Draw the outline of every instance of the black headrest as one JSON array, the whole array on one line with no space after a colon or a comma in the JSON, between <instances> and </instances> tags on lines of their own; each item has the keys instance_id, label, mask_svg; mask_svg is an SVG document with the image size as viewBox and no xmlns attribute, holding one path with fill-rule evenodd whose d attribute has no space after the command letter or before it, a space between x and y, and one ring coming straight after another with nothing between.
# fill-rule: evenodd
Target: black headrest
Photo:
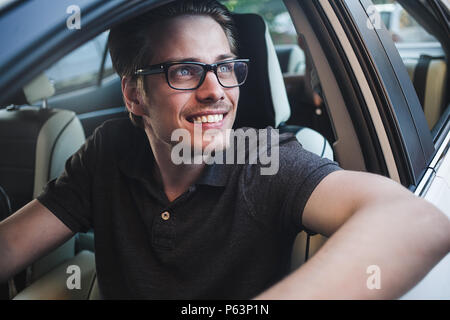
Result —
<instances>
[{"instance_id":1,"label":"black headrest","mask_svg":"<svg viewBox=\"0 0 450 320\"><path fill-rule=\"evenodd\" d=\"M275 50L272 43L267 43L272 40L266 38L266 25L263 19L259 16L255 14L233 14L237 32L238 54L240 58L250 58L249 73L246 83L240 89L240 96L234 128L245 127L264 128L268 126L276 127L280 121L280 116L284 122L289 118L289 107L281 71L277 72L275 76L270 79L268 71L273 72L273 66L269 67L269 59L275 59L276 66L279 70L279 65L276 56ZM274 107L274 90L281 90L281 98L279 102L283 107ZM271 80L278 82L275 89Z\"/></svg>"}]
</instances>

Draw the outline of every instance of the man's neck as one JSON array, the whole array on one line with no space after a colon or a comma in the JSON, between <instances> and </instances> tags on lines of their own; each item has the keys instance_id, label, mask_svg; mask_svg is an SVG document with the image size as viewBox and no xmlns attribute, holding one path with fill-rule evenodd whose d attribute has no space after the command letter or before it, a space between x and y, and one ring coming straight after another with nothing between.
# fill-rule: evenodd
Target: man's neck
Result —
<instances>
[{"instance_id":1,"label":"man's neck","mask_svg":"<svg viewBox=\"0 0 450 320\"><path fill-rule=\"evenodd\" d=\"M203 171L205 164L182 164L178 165L174 164L171 158L171 146L167 144L160 142L147 130L145 130L150 143L157 166L154 167L154 175L161 183L163 185L164 191L169 201L171 202L187 191L190 186L199 178Z\"/></svg>"}]
</instances>

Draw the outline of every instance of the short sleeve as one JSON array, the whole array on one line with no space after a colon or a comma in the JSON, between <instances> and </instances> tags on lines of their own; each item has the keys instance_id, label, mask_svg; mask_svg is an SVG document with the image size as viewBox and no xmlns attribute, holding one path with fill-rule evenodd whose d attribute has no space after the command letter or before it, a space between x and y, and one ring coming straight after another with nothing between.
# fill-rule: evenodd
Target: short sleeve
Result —
<instances>
[{"instance_id":1,"label":"short sleeve","mask_svg":"<svg viewBox=\"0 0 450 320\"><path fill-rule=\"evenodd\" d=\"M284 134L280 136L278 170L274 175L261 175L259 166L255 166L246 172L245 185L245 191L249 206L253 208L255 215L272 225L279 224L282 229L292 231L297 233L305 229L302 224L302 214L307 202L315 188L326 176L335 171L342 170L336 162L321 157L304 149L294 136Z\"/></svg>"},{"instance_id":2,"label":"short sleeve","mask_svg":"<svg viewBox=\"0 0 450 320\"><path fill-rule=\"evenodd\" d=\"M46 207L68 227L74 232L87 232L92 226L92 188L98 148L99 148L100 138L99 129L93 134L80 149L67 160L65 164L65 171L56 179L50 181L46 186L41 194L36 198L40 203Z\"/></svg>"},{"instance_id":3,"label":"short sleeve","mask_svg":"<svg viewBox=\"0 0 450 320\"><path fill-rule=\"evenodd\" d=\"M296 226L298 231L305 229L302 223L302 217L305 206L311 195L319 183L327 176L331 173L341 169L336 162L321 157L302 148L298 142L292 142L293 146L286 155L285 163L293 163L280 170L293 178L288 180L286 184L283 211L284 215L288 222Z\"/></svg>"}]
</instances>

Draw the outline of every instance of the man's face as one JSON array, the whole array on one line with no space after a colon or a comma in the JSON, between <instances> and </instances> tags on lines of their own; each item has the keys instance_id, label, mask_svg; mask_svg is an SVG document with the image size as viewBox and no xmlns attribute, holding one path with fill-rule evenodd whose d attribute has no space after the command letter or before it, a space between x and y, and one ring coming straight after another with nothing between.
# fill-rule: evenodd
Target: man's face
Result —
<instances>
[{"instance_id":1,"label":"man's face","mask_svg":"<svg viewBox=\"0 0 450 320\"><path fill-rule=\"evenodd\" d=\"M146 76L145 85L147 96L145 100L146 116L143 117L147 132L156 143L162 143L166 145L173 145L178 142L171 141L171 135L174 130L179 128L188 130L191 136L191 147L195 145L204 149L209 143L197 135L194 141L194 125L201 126L203 131L210 129L219 129L224 137L225 129L231 129L234 122L239 95L239 88L225 88L220 85L214 72L207 72L204 82L198 89L185 91L173 89L168 85L164 74ZM151 31L152 43L157 45L149 65L166 62L183 61L196 61L210 64L234 58L227 38L221 26L210 17L202 16L182 16L167 21ZM211 122L203 122L199 124L199 119L208 120L208 115ZM217 121L222 115L224 119Z\"/></svg>"}]
</instances>

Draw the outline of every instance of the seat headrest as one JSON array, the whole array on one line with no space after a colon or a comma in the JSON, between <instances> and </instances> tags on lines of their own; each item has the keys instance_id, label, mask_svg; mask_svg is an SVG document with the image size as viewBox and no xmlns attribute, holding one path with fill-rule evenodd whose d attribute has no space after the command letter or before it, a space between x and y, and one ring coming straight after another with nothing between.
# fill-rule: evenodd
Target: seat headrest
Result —
<instances>
[{"instance_id":1,"label":"seat headrest","mask_svg":"<svg viewBox=\"0 0 450 320\"><path fill-rule=\"evenodd\" d=\"M263 128L270 126L277 127L279 124L288 120L290 116L290 108L282 74L274 46L270 37L267 26L263 19L259 15L253 14L233 14L237 33L238 53L241 58L250 58L249 73L246 83L240 87L240 98L234 128L245 127Z\"/></svg>"},{"instance_id":2,"label":"seat headrest","mask_svg":"<svg viewBox=\"0 0 450 320\"><path fill-rule=\"evenodd\" d=\"M40 100L45 99L52 96L55 92L55 88L46 75L42 73L25 86L15 95L9 100L2 104L5 106L13 104L14 105L22 105L27 104L31 105Z\"/></svg>"}]
</instances>

